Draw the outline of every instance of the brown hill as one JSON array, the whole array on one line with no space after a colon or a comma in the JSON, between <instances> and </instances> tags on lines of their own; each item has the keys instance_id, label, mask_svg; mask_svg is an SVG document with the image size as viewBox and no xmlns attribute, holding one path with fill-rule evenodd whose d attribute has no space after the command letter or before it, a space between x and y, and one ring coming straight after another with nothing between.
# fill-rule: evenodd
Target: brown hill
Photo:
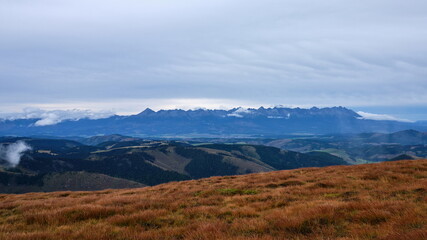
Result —
<instances>
[{"instance_id":1,"label":"brown hill","mask_svg":"<svg viewBox=\"0 0 427 240\"><path fill-rule=\"evenodd\" d=\"M406 239L410 240L427 239L427 160L415 160L353 166L340 166L321 168L311 168L236 176L214 177L205 179L170 183L138 189L116 190L107 190L95 192L71 192L33 193L18 195L0 195L0 239L182 239L389 239Z\"/></svg>"},{"instance_id":2,"label":"brown hill","mask_svg":"<svg viewBox=\"0 0 427 240\"><path fill-rule=\"evenodd\" d=\"M62 191L66 190L73 191L94 191L108 189L112 189L135 188L148 186L143 184L125 179L117 178L102 174L79 171L77 172L51 173L39 178L36 182L27 182L35 180L29 177L24 183L22 179L12 176L15 174L9 174L10 180L7 185L0 183L0 192L5 193L15 193L38 192L43 192Z\"/></svg>"}]
</instances>

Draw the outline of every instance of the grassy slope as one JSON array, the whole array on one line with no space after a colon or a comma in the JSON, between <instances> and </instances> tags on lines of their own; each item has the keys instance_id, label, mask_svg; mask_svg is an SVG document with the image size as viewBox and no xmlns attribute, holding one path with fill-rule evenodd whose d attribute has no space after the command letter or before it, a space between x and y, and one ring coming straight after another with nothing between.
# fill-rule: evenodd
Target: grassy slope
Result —
<instances>
[{"instance_id":1,"label":"grassy slope","mask_svg":"<svg viewBox=\"0 0 427 240\"><path fill-rule=\"evenodd\" d=\"M170 183L140 189L110 190L95 192L71 192L37 193L18 195L0 195L0 239L177 239L388 239L427 239L427 160L416 160L352 166L338 166L322 168L311 168L236 176L216 177L205 179Z\"/></svg>"}]
</instances>

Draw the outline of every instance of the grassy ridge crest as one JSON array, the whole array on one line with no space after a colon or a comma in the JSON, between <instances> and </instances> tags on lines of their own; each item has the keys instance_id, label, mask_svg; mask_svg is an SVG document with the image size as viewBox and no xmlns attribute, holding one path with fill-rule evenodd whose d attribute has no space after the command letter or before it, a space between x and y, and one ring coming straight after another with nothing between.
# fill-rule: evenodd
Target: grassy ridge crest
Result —
<instances>
[{"instance_id":1,"label":"grassy ridge crest","mask_svg":"<svg viewBox=\"0 0 427 240\"><path fill-rule=\"evenodd\" d=\"M389 162L352 166L337 166L321 168L309 168L234 176L215 177L188 181L168 183L146 188L89 192L69 192L31 193L19 195L0 194L0 239L201 239L396 239L427 239L427 160Z\"/></svg>"}]
</instances>

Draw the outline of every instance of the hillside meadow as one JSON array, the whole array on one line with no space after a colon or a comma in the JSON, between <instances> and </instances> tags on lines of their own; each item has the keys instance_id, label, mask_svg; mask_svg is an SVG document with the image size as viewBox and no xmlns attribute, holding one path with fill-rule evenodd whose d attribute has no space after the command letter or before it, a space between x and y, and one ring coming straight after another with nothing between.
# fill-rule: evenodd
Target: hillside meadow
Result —
<instances>
[{"instance_id":1,"label":"hillside meadow","mask_svg":"<svg viewBox=\"0 0 427 240\"><path fill-rule=\"evenodd\" d=\"M309 168L235 176L215 177L197 180L176 182L136 189L110 190L91 192L69 192L31 193L19 195L0 194L0 239L17 240L22 239L43 240L54 239L129 240L146 239L260 239L266 240L277 239L362 239L407 240L427 239L427 160L414 160L352 166L339 166L320 168Z\"/></svg>"}]
</instances>

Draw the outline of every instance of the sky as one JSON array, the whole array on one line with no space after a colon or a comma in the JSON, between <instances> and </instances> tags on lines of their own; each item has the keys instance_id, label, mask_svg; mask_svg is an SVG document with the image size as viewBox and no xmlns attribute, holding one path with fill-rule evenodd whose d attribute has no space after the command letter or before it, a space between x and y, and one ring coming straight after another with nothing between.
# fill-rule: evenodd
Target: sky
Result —
<instances>
[{"instance_id":1,"label":"sky","mask_svg":"<svg viewBox=\"0 0 427 240\"><path fill-rule=\"evenodd\" d=\"M44 0L0 0L0 114L48 114L60 110L62 114L87 115L94 118L104 116L109 113L128 114L137 113L148 107L153 109L192 108L219 108L272 106L307 107L343 106L366 113L411 120L427 119L427 0L359 0L355 1L323 0L265 0L261 1L225 0L120 0L70 0L66 1Z\"/></svg>"}]
</instances>

